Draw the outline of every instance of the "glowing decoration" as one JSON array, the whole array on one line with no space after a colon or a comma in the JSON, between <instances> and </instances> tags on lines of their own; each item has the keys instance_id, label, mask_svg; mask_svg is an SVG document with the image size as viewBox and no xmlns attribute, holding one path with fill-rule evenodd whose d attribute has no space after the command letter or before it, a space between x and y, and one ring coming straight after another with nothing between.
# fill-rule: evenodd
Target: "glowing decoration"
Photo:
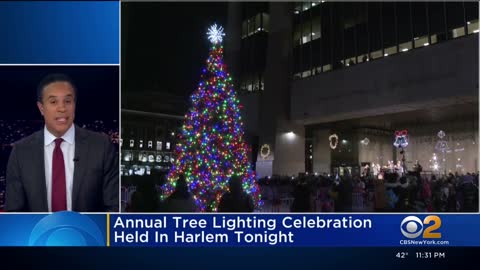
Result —
<instances>
[{"instance_id":1,"label":"glowing decoration","mask_svg":"<svg viewBox=\"0 0 480 270\"><path fill-rule=\"evenodd\" d=\"M408 134L407 130L403 130L401 131L396 131L395 134L395 140L393 144L395 147L400 148L404 148L408 146Z\"/></svg>"},{"instance_id":2,"label":"glowing decoration","mask_svg":"<svg viewBox=\"0 0 480 270\"><path fill-rule=\"evenodd\" d=\"M440 168L440 167L437 156L434 152L432 156L433 157L429 160L430 162L430 167L433 171L437 172Z\"/></svg>"},{"instance_id":3,"label":"glowing decoration","mask_svg":"<svg viewBox=\"0 0 480 270\"><path fill-rule=\"evenodd\" d=\"M209 28L207 33L208 37L208 38L213 44L217 44L222 42L223 40L223 36L225 36L225 32L224 34L223 29L224 31L223 27L219 26L218 29L216 23Z\"/></svg>"},{"instance_id":4,"label":"glowing decoration","mask_svg":"<svg viewBox=\"0 0 480 270\"><path fill-rule=\"evenodd\" d=\"M362 144L366 146L369 144L370 141L367 137L362 140L361 141Z\"/></svg>"},{"instance_id":5,"label":"glowing decoration","mask_svg":"<svg viewBox=\"0 0 480 270\"><path fill-rule=\"evenodd\" d=\"M329 136L330 147L332 150L336 149L339 139L338 141L338 136L337 134L333 134Z\"/></svg>"},{"instance_id":6,"label":"glowing decoration","mask_svg":"<svg viewBox=\"0 0 480 270\"><path fill-rule=\"evenodd\" d=\"M437 134L437 136L441 139L443 139L445 136L446 135L444 131L442 130L440 130Z\"/></svg>"},{"instance_id":7,"label":"glowing decoration","mask_svg":"<svg viewBox=\"0 0 480 270\"><path fill-rule=\"evenodd\" d=\"M262 158L265 159L270 155L270 146L268 144L264 144L264 146L263 144L260 150L260 153Z\"/></svg>"},{"instance_id":8,"label":"glowing decoration","mask_svg":"<svg viewBox=\"0 0 480 270\"><path fill-rule=\"evenodd\" d=\"M234 89L232 78L228 73L223 60L224 49L222 44L223 28L213 25L209 30L208 35L212 43L206 64L201 73L201 79L197 87L193 92L190 98L191 105L185 116L182 128L176 133L177 143L173 147L175 154L175 159L170 169L167 182L162 186L162 200L168 197L174 190L176 182L180 174L183 174L199 210L203 212L216 212L222 195L228 191L228 182L233 174L241 178L243 190L252 196L256 206L260 204L260 191L255 181L255 174L249 162L249 148L244 138L244 129L240 114L241 106Z\"/></svg>"},{"instance_id":9,"label":"glowing decoration","mask_svg":"<svg viewBox=\"0 0 480 270\"><path fill-rule=\"evenodd\" d=\"M446 135L444 131L440 130L437 134L437 136L441 139L439 140L438 140L435 146L435 149L443 153L444 153L449 150L449 147L447 141L442 139L446 136Z\"/></svg>"}]
</instances>

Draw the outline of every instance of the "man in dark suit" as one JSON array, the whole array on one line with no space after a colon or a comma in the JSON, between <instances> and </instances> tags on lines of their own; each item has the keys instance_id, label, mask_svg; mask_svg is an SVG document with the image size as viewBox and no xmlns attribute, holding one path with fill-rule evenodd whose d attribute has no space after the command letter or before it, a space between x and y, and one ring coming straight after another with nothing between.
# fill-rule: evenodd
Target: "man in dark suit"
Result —
<instances>
[{"instance_id":1,"label":"man in dark suit","mask_svg":"<svg viewBox=\"0 0 480 270\"><path fill-rule=\"evenodd\" d=\"M70 79L62 74L54 74L46 76L37 89L37 105L45 121L45 128L15 143L9 158L7 169L5 210L19 212L53 212L66 210L81 212L103 212L119 210L119 193L118 156L108 136L83 129L74 124L76 100L76 90Z\"/></svg>"}]
</instances>

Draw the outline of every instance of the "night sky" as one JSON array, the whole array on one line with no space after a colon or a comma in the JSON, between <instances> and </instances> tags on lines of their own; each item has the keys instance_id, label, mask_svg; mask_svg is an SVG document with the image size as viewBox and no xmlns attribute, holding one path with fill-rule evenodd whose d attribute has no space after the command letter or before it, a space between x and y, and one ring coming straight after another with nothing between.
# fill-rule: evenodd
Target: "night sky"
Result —
<instances>
[{"instance_id":1,"label":"night sky","mask_svg":"<svg viewBox=\"0 0 480 270\"><path fill-rule=\"evenodd\" d=\"M225 29L227 20L227 3L206 3L165 2L161 3L122 3L122 91L130 93L134 92L151 91L165 92L181 96L188 97L199 82L201 70L205 64L209 50L209 42L206 36L207 28L214 23L221 24Z\"/></svg>"},{"instance_id":2,"label":"night sky","mask_svg":"<svg viewBox=\"0 0 480 270\"><path fill-rule=\"evenodd\" d=\"M107 121L118 120L119 114L119 70L118 66L0 66L0 80L1 84L0 89L0 120L43 120L36 104L37 99L36 92L39 83L43 77L51 73L64 73L71 78L77 89L76 122L89 122L93 120L103 120Z\"/></svg>"}]
</instances>

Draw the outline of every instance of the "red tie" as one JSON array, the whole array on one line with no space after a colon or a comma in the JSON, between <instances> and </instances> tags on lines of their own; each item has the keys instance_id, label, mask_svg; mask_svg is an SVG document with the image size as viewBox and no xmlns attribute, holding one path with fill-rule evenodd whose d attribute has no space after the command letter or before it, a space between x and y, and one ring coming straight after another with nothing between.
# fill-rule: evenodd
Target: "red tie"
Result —
<instances>
[{"instance_id":1,"label":"red tie","mask_svg":"<svg viewBox=\"0 0 480 270\"><path fill-rule=\"evenodd\" d=\"M66 184L65 167L63 154L60 146L63 141L62 137L55 139L55 148L53 152L52 167L52 203L51 201L52 212L62 211L67 210L66 195Z\"/></svg>"}]
</instances>

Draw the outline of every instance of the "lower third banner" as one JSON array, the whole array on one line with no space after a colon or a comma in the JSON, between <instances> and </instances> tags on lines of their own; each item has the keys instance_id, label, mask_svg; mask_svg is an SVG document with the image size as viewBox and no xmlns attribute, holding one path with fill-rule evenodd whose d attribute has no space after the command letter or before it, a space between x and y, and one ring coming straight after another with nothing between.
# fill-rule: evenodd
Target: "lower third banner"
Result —
<instances>
[{"instance_id":1,"label":"lower third banner","mask_svg":"<svg viewBox=\"0 0 480 270\"><path fill-rule=\"evenodd\" d=\"M437 247L480 246L480 235L477 230L480 226L480 214L474 214L349 214L167 214L83 214L65 211L51 214L0 214L0 246L115 246L214 247L379 247Z\"/></svg>"}]
</instances>

